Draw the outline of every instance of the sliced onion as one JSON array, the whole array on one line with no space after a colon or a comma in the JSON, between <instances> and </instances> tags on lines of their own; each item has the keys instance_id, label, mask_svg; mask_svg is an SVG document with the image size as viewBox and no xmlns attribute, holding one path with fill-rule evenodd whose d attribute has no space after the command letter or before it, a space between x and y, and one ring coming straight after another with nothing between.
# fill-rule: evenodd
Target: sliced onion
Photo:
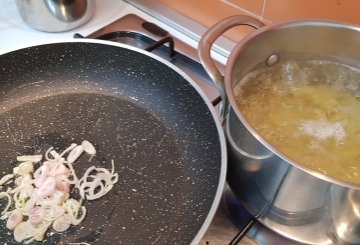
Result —
<instances>
[{"instance_id":1,"label":"sliced onion","mask_svg":"<svg viewBox=\"0 0 360 245\"><path fill-rule=\"evenodd\" d=\"M29 215L29 222L32 224L38 224L43 220L44 216L44 214L42 208L39 206L35 206L30 210Z\"/></svg>"},{"instance_id":2,"label":"sliced onion","mask_svg":"<svg viewBox=\"0 0 360 245\"><path fill-rule=\"evenodd\" d=\"M99 198L103 196L112 189L114 183L118 182L118 174L112 174L114 171L114 164L112 160L112 171L110 172L105 168L97 168L93 166L88 169L80 181L80 186L79 188L81 197L84 198L86 197L87 200L94 200ZM96 172L97 174L91 175L92 172Z\"/></svg>"},{"instance_id":3,"label":"sliced onion","mask_svg":"<svg viewBox=\"0 0 360 245\"><path fill-rule=\"evenodd\" d=\"M33 196L25 203L24 210L25 214L28 215L30 211L35 205L39 199L39 198L36 193L36 191ZM17 202L16 204L21 204L21 202Z\"/></svg>"},{"instance_id":4,"label":"sliced onion","mask_svg":"<svg viewBox=\"0 0 360 245\"><path fill-rule=\"evenodd\" d=\"M112 189L113 185L108 185L104 187L100 190L100 191L96 193L92 192L88 192L90 193L86 195L86 199L89 200L94 200L99 198L105 195L106 194Z\"/></svg>"},{"instance_id":5,"label":"sliced onion","mask_svg":"<svg viewBox=\"0 0 360 245\"><path fill-rule=\"evenodd\" d=\"M51 222L52 222L59 217L65 213L65 212L64 208L58 205L53 203L45 204L42 203L42 207L44 214L44 220Z\"/></svg>"},{"instance_id":6,"label":"sliced onion","mask_svg":"<svg viewBox=\"0 0 360 245\"><path fill-rule=\"evenodd\" d=\"M18 167L18 170L16 174L23 175L25 175L33 172L34 170L34 168L33 163L35 162L29 161L24 161L26 162L22 162Z\"/></svg>"},{"instance_id":7,"label":"sliced onion","mask_svg":"<svg viewBox=\"0 0 360 245\"><path fill-rule=\"evenodd\" d=\"M24 155L22 156L17 156L17 161L20 162L25 162L29 161L33 163L36 163L41 161L43 157L42 155Z\"/></svg>"},{"instance_id":8,"label":"sliced onion","mask_svg":"<svg viewBox=\"0 0 360 245\"><path fill-rule=\"evenodd\" d=\"M56 181L56 189L65 193L69 193L70 191L70 185L68 181L66 181L66 179L57 178Z\"/></svg>"},{"instance_id":9,"label":"sliced onion","mask_svg":"<svg viewBox=\"0 0 360 245\"><path fill-rule=\"evenodd\" d=\"M17 187L11 190L6 191L10 194L13 194L20 191L23 191L27 193L32 193L34 188L33 189L32 183L33 185L33 181L30 174L26 174L25 176L18 177L15 181Z\"/></svg>"},{"instance_id":10,"label":"sliced onion","mask_svg":"<svg viewBox=\"0 0 360 245\"><path fill-rule=\"evenodd\" d=\"M38 204L43 206L48 205L62 205L69 197L70 196L69 193L65 193L61 191L57 190L52 194L48 197L44 199L40 200L38 200Z\"/></svg>"},{"instance_id":11,"label":"sliced onion","mask_svg":"<svg viewBox=\"0 0 360 245\"><path fill-rule=\"evenodd\" d=\"M69 170L62 162L45 162L44 165L46 165L48 167L48 171L47 175L56 177L59 176L64 175L68 175L70 171Z\"/></svg>"},{"instance_id":12,"label":"sliced onion","mask_svg":"<svg viewBox=\"0 0 360 245\"><path fill-rule=\"evenodd\" d=\"M13 210L7 220L6 227L11 230L15 229L15 227L23 221L23 217L22 213L18 210L14 209L16 210Z\"/></svg>"},{"instance_id":13,"label":"sliced onion","mask_svg":"<svg viewBox=\"0 0 360 245\"><path fill-rule=\"evenodd\" d=\"M23 242L26 244L32 243L34 240L39 241L45 240L44 239L44 238L46 231L47 231L50 224L47 222L41 222L40 224L34 225L30 225L29 222L27 222L29 227L29 239Z\"/></svg>"},{"instance_id":14,"label":"sliced onion","mask_svg":"<svg viewBox=\"0 0 360 245\"><path fill-rule=\"evenodd\" d=\"M26 239L29 238L28 227L28 223L26 222L22 222L16 226L14 230L14 237L17 242L21 242Z\"/></svg>"},{"instance_id":15,"label":"sliced onion","mask_svg":"<svg viewBox=\"0 0 360 245\"><path fill-rule=\"evenodd\" d=\"M82 145L86 153L91 154L89 155L94 155L96 154L96 150L94 146L89 141L85 140L83 141L82 141L81 145Z\"/></svg>"},{"instance_id":16,"label":"sliced onion","mask_svg":"<svg viewBox=\"0 0 360 245\"><path fill-rule=\"evenodd\" d=\"M46 232L48 229L49 225L48 223L45 227L45 225L39 229L39 231L35 234L34 239L34 240L39 241L43 241L45 237ZM27 243L26 241L25 243Z\"/></svg>"},{"instance_id":17,"label":"sliced onion","mask_svg":"<svg viewBox=\"0 0 360 245\"><path fill-rule=\"evenodd\" d=\"M67 158L67 160L69 163L73 163L74 162L79 158L82 153L83 153L84 149L82 145L80 145L76 146L74 149L73 148L70 152Z\"/></svg>"},{"instance_id":18,"label":"sliced onion","mask_svg":"<svg viewBox=\"0 0 360 245\"><path fill-rule=\"evenodd\" d=\"M15 175L13 174L8 174L4 176L0 179L0 185L2 185L13 179Z\"/></svg>"},{"instance_id":19,"label":"sliced onion","mask_svg":"<svg viewBox=\"0 0 360 245\"><path fill-rule=\"evenodd\" d=\"M55 192L56 183L56 179L53 177L47 177L45 181L43 183L37 190L37 195L40 197L38 198L43 198L47 197Z\"/></svg>"},{"instance_id":20,"label":"sliced onion","mask_svg":"<svg viewBox=\"0 0 360 245\"><path fill-rule=\"evenodd\" d=\"M83 152L91 155L91 159L96 153L95 147L88 141L84 140L80 145L72 144L59 154L52 146L44 154L45 160L34 172L34 163L42 161L42 155L24 156L20 156L16 159L21 162L18 166L13 169L13 174L7 175L0 179L0 185L7 185L11 183L15 180L14 186L8 186L7 192L0 192L0 199L5 197L9 200L6 207L2 214L1 219L7 219L7 227L14 230L14 236L16 241L27 243L35 241L42 241L49 226L53 226L54 230L61 232L66 230L72 225L78 225L83 221L87 213L86 207L82 205L83 199L92 200L97 199L103 196L112 189L114 184L118 181L118 175L115 171L114 165L114 161L111 161L112 166L111 171L105 168L92 166L87 169L81 179L78 178L73 167L73 163L80 157ZM78 188L81 196L80 202L70 197L70 193L71 187ZM12 204L12 198L15 204L15 210L7 211Z\"/></svg>"},{"instance_id":21,"label":"sliced onion","mask_svg":"<svg viewBox=\"0 0 360 245\"><path fill-rule=\"evenodd\" d=\"M67 180L69 183L70 184L74 184L76 188L79 182L79 180L77 176L73 167L72 163L66 162L68 163L66 163L70 170L69 175L67 179ZM70 178L72 175L72 181Z\"/></svg>"},{"instance_id":22,"label":"sliced onion","mask_svg":"<svg viewBox=\"0 0 360 245\"><path fill-rule=\"evenodd\" d=\"M70 226L71 225L73 220L71 215L69 214L65 214L57 218L54 222L52 226L55 231L59 232L63 232L67 230Z\"/></svg>"},{"instance_id":23,"label":"sliced onion","mask_svg":"<svg viewBox=\"0 0 360 245\"><path fill-rule=\"evenodd\" d=\"M61 162L61 163L65 161L66 160L62 157L63 156L54 150L52 150L48 153L54 158L50 159L49 157L48 161L51 162Z\"/></svg>"},{"instance_id":24,"label":"sliced onion","mask_svg":"<svg viewBox=\"0 0 360 245\"><path fill-rule=\"evenodd\" d=\"M86 207L85 206L81 206L81 216L79 218L77 217L74 218L72 223L73 225L77 225L81 223L84 219L86 215L87 211Z\"/></svg>"},{"instance_id":25,"label":"sliced onion","mask_svg":"<svg viewBox=\"0 0 360 245\"><path fill-rule=\"evenodd\" d=\"M64 206L63 206L66 212L70 214L75 218L77 218L79 210L81 206L81 203L76 200L72 198L69 199L65 201Z\"/></svg>"},{"instance_id":26,"label":"sliced onion","mask_svg":"<svg viewBox=\"0 0 360 245\"><path fill-rule=\"evenodd\" d=\"M56 159L54 159L49 157L50 152L55 148L51 147L46 151L45 155L45 159L48 161L52 161Z\"/></svg>"},{"instance_id":27,"label":"sliced onion","mask_svg":"<svg viewBox=\"0 0 360 245\"><path fill-rule=\"evenodd\" d=\"M40 187L44 182L45 181L49 171L49 167L45 165L42 165L41 167L37 169L34 173L34 177L35 179L34 183L36 187Z\"/></svg>"}]
</instances>

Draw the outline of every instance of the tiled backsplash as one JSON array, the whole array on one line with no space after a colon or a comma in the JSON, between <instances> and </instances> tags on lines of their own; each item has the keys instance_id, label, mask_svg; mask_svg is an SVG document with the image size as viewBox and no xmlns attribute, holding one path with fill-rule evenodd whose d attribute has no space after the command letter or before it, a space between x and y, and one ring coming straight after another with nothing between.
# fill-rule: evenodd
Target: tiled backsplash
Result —
<instances>
[{"instance_id":1,"label":"tiled backsplash","mask_svg":"<svg viewBox=\"0 0 360 245\"><path fill-rule=\"evenodd\" d=\"M261 20L266 24L282 21L297 19L306 19L313 18L328 19L353 23L360 24L360 0L180 0L160 0L165 4L176 10L186 16L199 22L208 27L228 16L239 14L249 15L257 18ZM239 40L252 30L249 28L237 28L226 33L233 40Z\"/></svg>"}]
</instances>

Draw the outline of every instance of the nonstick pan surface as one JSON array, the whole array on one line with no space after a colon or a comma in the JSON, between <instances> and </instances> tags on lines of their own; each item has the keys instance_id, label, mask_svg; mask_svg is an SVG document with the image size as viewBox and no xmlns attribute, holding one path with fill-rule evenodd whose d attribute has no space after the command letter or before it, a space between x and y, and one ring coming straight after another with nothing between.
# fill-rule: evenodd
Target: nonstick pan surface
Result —
<instances>
[{"instance_id":1,"label":"nonstick pan surface","mask_svg":"<svg viewBox=\"0 0 360 245\"><path fill-rule=\"evenodd\" d=\"M115 161L115 170L119 175L119 180L111 191L100 199L83 203L89 209L85 219L79 226L73 226L63 234L49 230L44 244L67 244L85 242L91 244L183 244L198 243L205 232L215 213L225 183L226 155L224 136L214 110L203 94L187 76L166 62L152 55L128 46L101 41L74 40L67 42L43 44L13 51L0 55L0 154L1 158L0 171L3 175L10 173L16 165L16 155L43 154L51 145L60 152L72 143L79 143L86 138L96 146L97 153L91 162L83 155L74 166L79 175L92 165L111 168L111 160ZM6 229L4 219L0 224L1 244L15 244L12 233Z\"/></svg>"}]
</instances>

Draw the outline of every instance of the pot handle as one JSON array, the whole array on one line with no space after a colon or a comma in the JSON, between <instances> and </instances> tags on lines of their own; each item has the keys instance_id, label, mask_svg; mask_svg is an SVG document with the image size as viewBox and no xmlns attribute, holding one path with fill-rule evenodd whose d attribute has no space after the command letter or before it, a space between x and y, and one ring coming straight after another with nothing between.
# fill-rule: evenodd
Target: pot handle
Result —
<instances>
[{"instance_id":1,"label":"pot handle","mask_svg":"<svg viewBox=\"0 0 360 245\"><path fill-rule=\"evenodd\" d=\"M199 42L198 50L198 54L200 61L204 67L206 71L210 77L215 83L219 91L222 101L222 105L220 108L220 114L222 118L225 118L225 110L227 103L227 97L225 89L224 81L224 77L216 66L211 56L211 48L216 40L224 33L228 30L236 26L243 25L250 26L257 29L265 25L264 23L252 17L243 15L234 15L236 16L231 16L224 19L208 29L201 38Z\"/></svg>"}]
</instances>

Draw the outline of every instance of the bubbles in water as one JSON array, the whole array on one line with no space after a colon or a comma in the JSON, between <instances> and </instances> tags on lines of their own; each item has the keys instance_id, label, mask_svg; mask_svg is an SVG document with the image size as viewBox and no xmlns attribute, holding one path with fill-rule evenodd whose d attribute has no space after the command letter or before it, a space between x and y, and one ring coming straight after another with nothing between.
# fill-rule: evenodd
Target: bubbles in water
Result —
<instances>
[{"instance_id":1,"label":"bubbles in water","mask_svg":"<svg viewBox=\"0 0 360 245\"><path fill-rule=\"evenodd\" d=\"M295 61L291 61L284 63L281 67L281 72L282 80L288 83L289 84L291 84L299 80L298 78L300 69L298 65Z\"/></svg>"},{"instance_id":2,"label":"bubbles in water","mask_svg":"<svg viewBox=\"0 0 360 245\"><path fill-rule=\"evenodd\" d=\"M332 137L339 141L343 140L345 138L346 134L343 123L341 122L333 122L321 121L309 120L305 120L300 123L300 130L304 133L313 136L322 140Z\"/></svg>"},{"instance_id":3,"label":"bubbles in water","mask_svg":"<svg viewBox=\"0 0 360 245\"><path fill-rule=\"evenodd\" d=\"M301 164L305 165L312 169L339 179L347 181L350 175L354 178L352 182L360 183L360 169L352 169L353 163L360 162L360 157L358 153L360 125L360 70L343 64L327 61L298 61L290 60L273 66L256 70L247 74L236 86L234 90L238 107L249 125L255 129L260 136L281 153Z\"/></svg>"},{"instance_id":4,"label":"bubbles in water","mask_svg":"<svg viewBox=\"0 0 360 245\"><path fill-rule=\"evenodd\" d=\"M315 85L329 85L333 88L339 91L345 91L349 92L356 97L360 99L360 70L354 68L343 64L327 61L311 60L313 61L301 61L289 60L273 67L269 67L252 72L248 74L242 79L241 84L247 83L255 80L260 82L264 87L276 81L282 80L281 81L288 85L285 92L294 89L298 86ZM273 90L277 92L284 92L284 88L274 85ZM241 90L237 87L235 92Z\"/></svg>"},{"instance_id":5,"label":"bubbles in water","mask_svg":"<svg viewBox=\"0 0 360 245\"><path fill-rule=\"evenodd\" d=\"M307 85L308 81L310 81L312 76L313 78L314 76L314 72L312 68L313 67L304 67L300 64L294 60L290 60L290 61L283 63L280 67L280 76L282 81L291 86Z\"/></svg>"}]
</instances>

